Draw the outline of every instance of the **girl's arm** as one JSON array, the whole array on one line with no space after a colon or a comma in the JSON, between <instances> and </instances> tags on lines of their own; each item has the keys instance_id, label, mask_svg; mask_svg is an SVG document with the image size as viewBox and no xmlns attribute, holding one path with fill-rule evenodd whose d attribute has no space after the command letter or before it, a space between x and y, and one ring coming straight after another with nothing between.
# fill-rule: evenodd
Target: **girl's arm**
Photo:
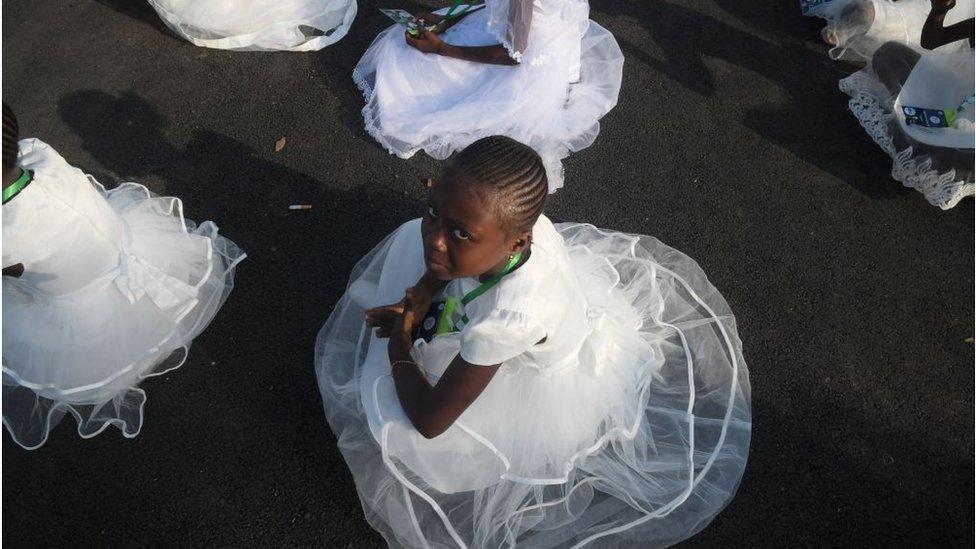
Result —
<instances>
[{"instance_id":1,"label":"girl's arm","mask_svg":"<svg viewBox=\"0 0 976 549\"><path fill-rule=\"evenodd\" d=\"M402 316L398 319L390 339L388 350L394 382L401 405L417 431L427 438L433 438L445 432L483 391L501 365L483 366L470 364L457 355L435 386L431 386L409 354L412 343L410 336L418 315L412 305L412 293L409 289L405 298L406 305Z\"/></svg>"},{"instance_id":2,"label":"girl's arm","mask_svg":"<svg viewBox=\"0 0 976 549\"><path fill-rule=\"evenodd\" d=\"M407 43L424 53L431 53L463 60L487 64L508 65L515 65L519 63L511 57L506 49L500 44L485 46L457 46L446 43L436 34L420 27L418 37L413 37L406 33Z\"/></svg>"},{"instance_id":3,"label":"girl's arm","mask_svg":"<svg viewBox=\"0 0 976 549\"><path fill-rule=\"evenodd\" d=\"M920 43L923 48L931 50L956 41L966 39L973 45L974 39L974 19L969 19L947 27L944 26L944 20L948 11L955 6L955 0L931 0L932 9L923 26Z\"/></svg>"}]
</instances>

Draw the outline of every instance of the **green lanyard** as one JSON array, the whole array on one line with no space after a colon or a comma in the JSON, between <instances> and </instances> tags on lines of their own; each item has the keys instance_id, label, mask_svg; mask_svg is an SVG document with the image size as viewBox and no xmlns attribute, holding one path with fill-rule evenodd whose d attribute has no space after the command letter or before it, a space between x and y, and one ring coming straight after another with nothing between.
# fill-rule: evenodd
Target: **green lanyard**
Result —
<instances>
[{"instance_id":1,"label":"green lanyard","mask_svg":"<svg viewBox=\"0 0 976 549\"><path fill-rule=\"evenodd\" d=\"M498 273L494 275L474 289L463 296L461 300L462 308L475 299L483 294L495 285L505 276L511 273L516 267L522 259L522 253L518 252L512 256L504 268ZM457 299L453 296L446 299L444 308L438 321L436 333L441 334L453 331L460 331L456 324L451 322L450 319L454 312L457 306ZM464 313L460 321L466 325L469 321L467 314Z\"/></svg>"},{"instance_id":2,"label":"green lanyard","mask_svg":"<svg viewBox=\"0 0 976 549\"><path fill-rule=\"evenodd\" d=\"M5 204L18 194L32 181L33 172L28 169L22 169L22 173L18 179L9 186L3 189L2 196L2 204Z\"/></svg>"}]
</instances>

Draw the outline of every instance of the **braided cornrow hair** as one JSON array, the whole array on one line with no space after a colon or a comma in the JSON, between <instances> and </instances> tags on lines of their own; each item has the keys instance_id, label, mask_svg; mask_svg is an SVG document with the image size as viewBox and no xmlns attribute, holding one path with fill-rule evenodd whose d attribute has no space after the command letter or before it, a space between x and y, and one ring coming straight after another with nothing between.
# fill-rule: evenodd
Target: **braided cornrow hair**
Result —
<instances>
[{"instance_id":1,"label":"braided cornrow hair","mask_svg":"<svg viewBox=\"0 0 976 549\"><path fill-rule=\"evenodd\" d=\"M12 110L5 102L2 105L3 114L2 129L2 168L4 175L15 168L19 149L17 144L19 136L19 128L17 119Z\"/></svg>"},{"instance_id":2,"label":"braided cornrow hair","mask_svg":"<svg viewBox=\"0 0 976 549\"><path fill-rule=\"evenodd\" d=\"M449 177L456 178L461 175L474 180L486 191L486 195L511 233L531 228L542 212L548 193L548 182L542 158L530 147L506 136L489 136L476 141L455 156L444 172Z\"/></svg>"}]
</instances>

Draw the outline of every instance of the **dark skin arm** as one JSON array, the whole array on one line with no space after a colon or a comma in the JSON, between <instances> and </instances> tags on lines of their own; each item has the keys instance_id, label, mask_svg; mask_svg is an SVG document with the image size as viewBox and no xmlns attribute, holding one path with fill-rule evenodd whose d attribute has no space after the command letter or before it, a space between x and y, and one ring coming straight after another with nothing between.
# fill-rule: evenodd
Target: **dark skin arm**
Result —
<instances>
[{"instance_id":1,"label":"dark skin arm","mask_svg":"<svg viewBox=\"0 0 976 549\"><path fill-rule=\"evenodd\" d=\"M420 27L418 37L413 37L405 33L407 43L422 52L436 54L457 59L487 64L506 65L510 66L519 64L510 57L507 50L500 44L485 46L456 46L443 41L436 33L430 32Z\"/></svg>"},{"instance_id":2,"label":"dark skin arm","mask_svg":"<svg viewBox=\"0 0 976 549\"><path fill-rule=\"evenodd\" d=\"M945 27L944 20L948 11L955 6L956 0L930 0L932 8L923 26L920 43L923 48L931 50L950 43L965 39L969 41L970 46L974 46L974 19L970 19Z\"/></svg>"},{"instance_id":3,"label":"dark skin arm","mask_svg":"<svg viewBox=\"0 0 976 549\"><path fill-rule=\"evenodd\" d=\"M393 328L388 347L389 358L392 366L392 375L401 405L417 431L427 438L433 438L445 432L483 391L496 373L500 365L483 366L470 364L457 355L435 386L431 386L409 353L412 346L411 334L417 320L423 313L414 308L412 290L408 289L405 297L403 314L398 317Z\"/></svg>"}]
</instances>

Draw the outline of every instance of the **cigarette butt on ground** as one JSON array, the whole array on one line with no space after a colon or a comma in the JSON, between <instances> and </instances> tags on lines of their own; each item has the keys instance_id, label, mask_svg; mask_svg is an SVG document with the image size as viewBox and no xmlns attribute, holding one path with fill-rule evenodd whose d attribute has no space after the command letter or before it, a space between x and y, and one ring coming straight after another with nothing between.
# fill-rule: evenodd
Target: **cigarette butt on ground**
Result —
<instances>
[{"instance_id":1,"label":"cigarette butt on ground","mask_svg":"<svg viewBox=\"0 0 976 549\"><path fill-rule=\"evenodd\" d=\"M312 205L310 204L294 204L289 206L289 210L308 210L312 209Z\"/></svg>"}]
</instances>

